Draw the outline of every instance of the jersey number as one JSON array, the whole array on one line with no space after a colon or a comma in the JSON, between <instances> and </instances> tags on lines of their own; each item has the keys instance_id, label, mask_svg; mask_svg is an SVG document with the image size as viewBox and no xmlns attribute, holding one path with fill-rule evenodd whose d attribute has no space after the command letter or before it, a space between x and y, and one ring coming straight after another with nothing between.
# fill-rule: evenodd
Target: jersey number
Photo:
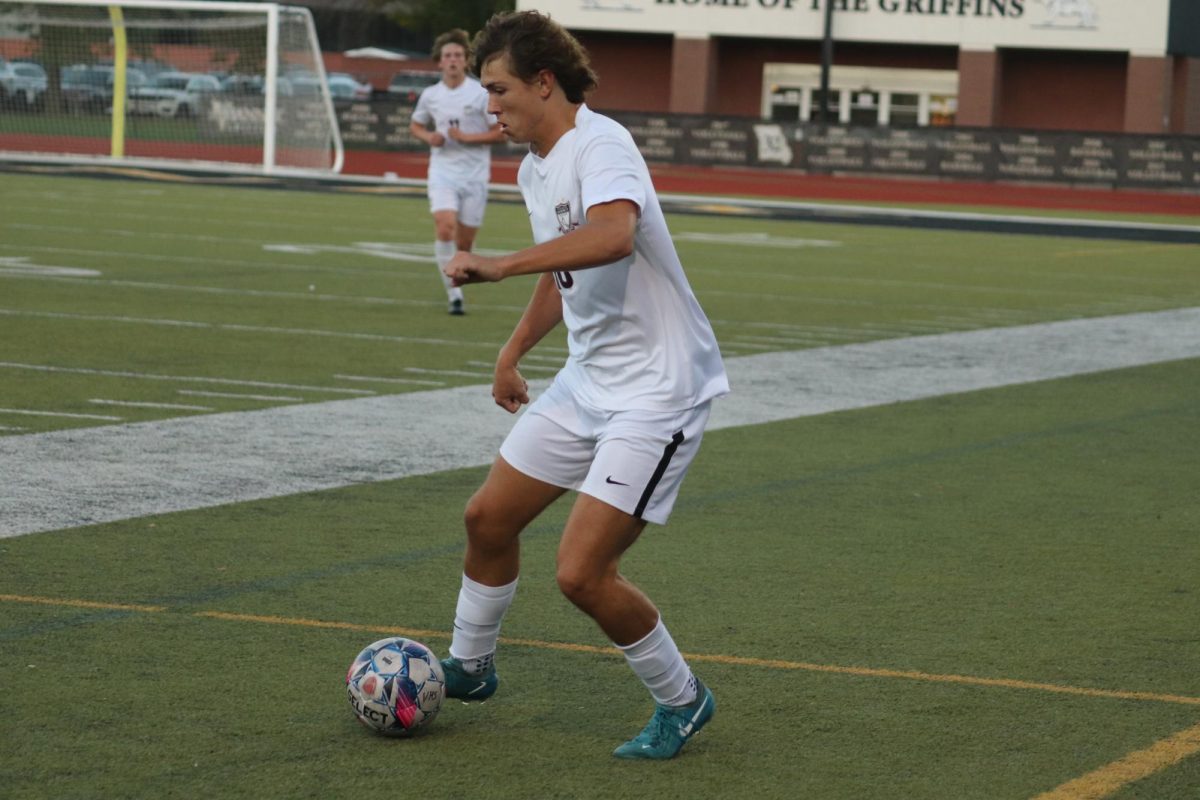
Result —
<instances>
[{"instance_id":1,"label":"jersey number","mask_svg":"<svg viewBox=\"0 0 1200 800\"><path fill-rule=\"evenodd\" d=\"M571 288L573 285L573 278L569 271L555 271L553 274L555 282L560 291Z\"/></svg>"}]
</instances>

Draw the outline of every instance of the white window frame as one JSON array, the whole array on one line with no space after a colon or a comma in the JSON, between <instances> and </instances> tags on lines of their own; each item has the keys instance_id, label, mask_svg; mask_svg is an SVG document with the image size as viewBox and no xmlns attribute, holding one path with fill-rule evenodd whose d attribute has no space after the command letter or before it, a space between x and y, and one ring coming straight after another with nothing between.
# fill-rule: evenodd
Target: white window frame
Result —
<instances>
[{"instance_id":1,"label":"white window frame","mask_svg":"<svg viewBox=\"0 0 1200 800\"><path fill-rule=\"evenodd\" d=\"M958 71L952 70L893 69L834 65L830 70L829 82L830 90L839 92L839 124L848 124L850 120L850 100L852 92L863 89L878 92L880 96L878 125L890 124L891 96L893 92L919 95L918 125L924 127L930 124L930 95L958 95ZM765 120L771 117L771 98L775 87L801 90L800 121L807 122L813 113L813 94L820 89L821 69L819 65L766 63L763 69L763 85L761 115Z\"/></svg>"}]
</instances>

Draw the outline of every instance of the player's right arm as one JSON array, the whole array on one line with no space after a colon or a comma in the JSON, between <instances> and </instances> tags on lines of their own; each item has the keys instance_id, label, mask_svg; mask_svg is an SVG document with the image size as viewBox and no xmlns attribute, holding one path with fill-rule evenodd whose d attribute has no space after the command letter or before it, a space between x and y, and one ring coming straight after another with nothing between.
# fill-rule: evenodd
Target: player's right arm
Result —
<instances>
[{"instance_id":1,"label":"player's right arm","mask_svg":"<svg viewBox=\"0 0 1200 800\"><path fill-rule=\"evenodd\" d=\"M586 212L587 224L569 232L516 252L496 257L483 256L472 252L458 251L443 270L456 286L484 282L495 282L517 275L584 269L608 265L633 253L640 208L633 200L618 198L590 206Z\"/></svg>"},{"instance_id":2,"label":"player's right arm","mask_svg":"<svg viewBox=\"0 0 1200 800\"><path fill-rule=\"evenodd\" d=\"M493 396L496 403L511 413L515 413L522 405L529 402L528 385L519 370L520 359L562 321L562 300L550 273L540 275L529 303L509 339L499 352L494 373Z\"/></svg>"},{"instance_id":3,"label":"player's right arm","mask_svg":"<svg viewBox=\"0 0 1200 800\"><path fill-rule=\"evenodd\" d=\"M445 135L435 130L431 130L429 126L434 123L433 115L429 107L429 102L427 94L428 88L422 91L412 115L412 121L410 125L410 132L414 137L432 147L442 147L445 143Z\"/></svg>"},{"instance_id":4,"label":"player's right arm","mask_svg":"<svg viewBox=\"0 0 1200 800\"><path fill-rule=\"evenodd\" d=\"M414 121L410 125L410 131L413 136L419 140L424 142L431 147L442 147L445 143L445 137L439 132L430 130L424 126Z\"/></svg>"}]
</instances>

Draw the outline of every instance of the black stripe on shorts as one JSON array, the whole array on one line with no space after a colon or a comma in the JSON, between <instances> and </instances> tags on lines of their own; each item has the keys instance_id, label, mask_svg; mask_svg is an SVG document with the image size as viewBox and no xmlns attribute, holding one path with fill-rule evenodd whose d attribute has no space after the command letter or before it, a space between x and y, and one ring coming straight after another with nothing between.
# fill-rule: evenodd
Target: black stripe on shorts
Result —
<instances>
[{"instance_id":1,"label":"black stripe on shorts","mask_svg":"<svg viewBox=\"0 0 1200 800\"><path fill-rule=\"evenodd\" d=\"M640 519L655 489L665 472L672 458L678 447L684 440L683 431L678 431L673 436L671 441L665 448L662 456L632 515Z\"/></svg>"}]
</instances>

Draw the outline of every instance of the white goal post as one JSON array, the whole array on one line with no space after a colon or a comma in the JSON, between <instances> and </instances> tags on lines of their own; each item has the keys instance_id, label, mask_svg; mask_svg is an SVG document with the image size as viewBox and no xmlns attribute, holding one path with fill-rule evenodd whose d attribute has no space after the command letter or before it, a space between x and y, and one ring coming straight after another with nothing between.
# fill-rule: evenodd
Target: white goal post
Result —
<instances>
[{"instance_id":1,"label":"white goal post","mask_svg":"<svg viewBox=\"0 0 1200 800\"><path fill-rule=\"evenodd\" d=\"M345 153L312 18L308 8L271 3L195 0L0 0L0 160L283 174L339 173Z\"/></svg>"}]
</instances>

